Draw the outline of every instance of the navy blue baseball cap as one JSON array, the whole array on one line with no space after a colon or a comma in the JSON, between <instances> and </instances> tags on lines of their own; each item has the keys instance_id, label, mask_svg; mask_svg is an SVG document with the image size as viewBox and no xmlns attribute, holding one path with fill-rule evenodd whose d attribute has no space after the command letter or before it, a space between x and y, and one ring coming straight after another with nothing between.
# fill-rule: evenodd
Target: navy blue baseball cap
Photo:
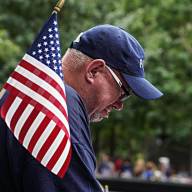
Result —
<instances>
[{"instance_id":1,"label":"navy blue baseball cap","mask_svg":"<svg viewBox=\"0 0 192 192\"><path fill-rule=\"evenodd\" d=\"M107 24L103 25L99 25L92 28L86 31L81 33L77 38L77 39L72 42L70 47L80 51L81 52L94 59L103 59L109 67L118 71L124 79L128 85L133 91L136 95L144 99L150 100L151 99L156 99L162 96L164 94L154 86L147 80L145 79L144 74L144 67L143 63L144 59L144 50L136 39L131 35L127 32L121 28Z\"/></svg>"}]
</instances>

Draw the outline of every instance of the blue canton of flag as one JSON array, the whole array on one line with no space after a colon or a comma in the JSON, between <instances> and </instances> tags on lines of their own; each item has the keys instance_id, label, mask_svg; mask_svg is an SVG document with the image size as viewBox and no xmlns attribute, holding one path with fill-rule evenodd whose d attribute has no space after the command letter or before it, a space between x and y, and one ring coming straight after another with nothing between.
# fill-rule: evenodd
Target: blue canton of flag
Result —
<instances>
[{"instance_id":1,"label":"blue canton of flag","mask_svg":"<svg viewBox=\"0 0 192 192\"><path fill-rule=\"evenodd\" d=\"M2 91L0 93L0 113L1 117L5 122L16 138L30 153L35 158L44 166L49 170L60 177L63 177L69 165L71 157L71 146L70 133L68 121L68 115L66 101L66 97L61 62L61 55L58 30L57 15L55 11L42 29L31 47L24 56L3 87Z\"/></svg>"},{"instance_id":2,"label":"blue canton of flag","mask_svg":"<svg viewBox=\"0 0 192 192\"><path fill-rule=\"evenodd\" d=\"M57 20L56 13L52 15L49 21L45 24L44 28L40 33L30 49L27 53L33 57L38 60L42 63L48 66L58 74L62 79L63 81L63 76L61 64L61 54L58 29L58 24Z\"/></svg>"}]
</instances>

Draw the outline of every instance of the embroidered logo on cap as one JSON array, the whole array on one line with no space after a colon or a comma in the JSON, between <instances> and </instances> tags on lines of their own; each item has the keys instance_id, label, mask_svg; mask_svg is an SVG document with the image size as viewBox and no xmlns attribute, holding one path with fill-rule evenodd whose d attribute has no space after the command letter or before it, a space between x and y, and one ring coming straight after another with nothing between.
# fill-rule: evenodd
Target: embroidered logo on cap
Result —
<instances>
[{"instance_id":1,"label":"embroidered logo on cap","mask_svg":"<svg viewBox=\"0 0 192 192\"><path fill-rule=\"evenodd\" d=\"M142 58L141 60L140 58L139 64L140 68L143 68L144 67L143 62Z\"/></svg>"}]
</instances>

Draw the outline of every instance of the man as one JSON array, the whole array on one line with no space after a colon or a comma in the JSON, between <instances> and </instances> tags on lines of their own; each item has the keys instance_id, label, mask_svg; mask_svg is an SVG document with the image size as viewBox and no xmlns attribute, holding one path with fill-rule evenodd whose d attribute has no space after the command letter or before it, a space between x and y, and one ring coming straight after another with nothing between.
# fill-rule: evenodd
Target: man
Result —
<instances>
[{"instance_id":1,"label":"man","mask_svg":"<svg viewBox=\"0 0 192 192\"><path fill-rule=\"evenodd\" d=\"M108 116L112 109L118 110L122 110L124 100L131 95L136 95L144 99L157 99L163 94L144 78L144 68L143 64L144 56L144 52L142 48L135 38L122 29L111 25L99 25L79 35L77 39L73 41L70 47L62 59L66 86L66 91L72 147L72 158L68 170L63 179L57 177L37 162L17 141L7 127L4 121L0 120L0 186L6 191L29 191L53 192L57 191L76 192L102 191L100 185L96 179L95 174L96 163L91 141L89 125L89 121L97 122Z\"/></svg>"}]
</instances>

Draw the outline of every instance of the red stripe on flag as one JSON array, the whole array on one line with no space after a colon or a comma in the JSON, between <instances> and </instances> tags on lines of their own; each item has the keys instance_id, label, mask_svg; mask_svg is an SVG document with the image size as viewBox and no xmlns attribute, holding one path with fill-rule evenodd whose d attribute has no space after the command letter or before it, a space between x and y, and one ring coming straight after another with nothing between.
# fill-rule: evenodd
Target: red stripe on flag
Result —
<instances>
[{"instance_id":1,"label":"red stripe on flag","mask_svg":"<svg viewBox=\"0 0 192 192\"><path fill-rule=\"evenodd\" d=\"M60 102L47 91L41 87L40 86L42 85L38 85L34 83L30 80L23 76L17 72L14 72L11 74L12 78L16 79L18 81L32 90L40 95L41 95L57 107L64 115L68 122L68 119L67 114L65 110L62 106Z\"/></svg>"},{"instance_id":2,"label":"red stripe on flag","mask_svg":"<svg viewBox=\"0 0 192 192\"><path fill-rule=\"evenodd\" d=\"M50 160L46 167L50 170L52 169L60 157L60 156L64 150L67 142L68 140L67 136L65 135L61 143Z\"/></svg>"},{"instance_id":3,"label":"red stripe on flag","mask_svg":"<svg viewBox=\"0 0 192 192\"><path fill-rule=\"evenodd\" d=\"M40 111L45 114L57 124L57 126L64 130L64 131L69 138L69 134L68 131L62 121L57 117L43 105L40 103L39 103L30 97L21 92L17 89L11 85L7 83L6 83L4 87L6 89L10 91L11 89L11 94L17 96L17 95L22 96L22 97L25 101L25 102L30 104L34 106L38 112L39 111Z\"/></svg>"},{"instance_id":4,"label":"red stripe on flag","mask_svg":"<svg viewBox=\"0 0 192 192\"><path fill-rule=\"evenodd\" d=\"M19 134L19 140L22 144L23 142L23 141L27 133L27 132L35 119L36 119L38 113L34 108L33 110L30 114L28 118L24 124Z\"/></svg>"},{"instance_id":5,"label":"red stripe on flag","mask_svg":"<svg viewBox=\"0 0 192 192\"><path fill-rule=\"evenodd\" d=\"M40 161L41 161L48 150L50 146L51 146L58 134L60 130L56 125L53 130L46 140L42 147L38 153L38 154L36 158Z\"/></svg>"},{"instance_id":6,"label":"red stripe on flag","mask_svg":"<svg viewBox=\"0 0 192 192\"><path fill-rule=\"evenodd\" d=\"M53 88L57 89L58 92L62 95L65 100L66 100L66 95L65 97L64 91L57 82L53 79L46 73L44 71L40 70L34 66L30 63L26 61L23 59L20 63L19 65L23 67L32 73L39 77L43 80L50 84Z\"/></svg>"},{"instance_id":7,"label":"red stripe on flag","mask_svg":"<svg viewBox=\"0 0 192 192\"><path fill-rule=\"evenodd\" d=\"M71 159L72 151L72 147L70 147L70 150L67 156L67 158L64 163L57 175L62 178L65 174L69 165Z\"/></svg>"},{"instance_id":8,"label":"red stripe on flag","mask_svg":"<svg viewBox=\"0 0 192 192\"><path fill-rule=\"evenodd\" d=\"M0 110L1 114L1 116L4 120L5 118L7 113L10 107L14 101L15 100L15 96L14 96L10 94L9 93L4 103L1 107L1 112Z\"/></svg>"},{"instance_id":9,"label":"red stripe on flag","mask_svg":"<svg viewBox=\"0 0 192 192\"><path fill-rule=\"evenodd\" d=\"M27 106L28 104L22 101L17 109L14 114L11 120L10 124L10 128L14 133L14 131L16 124L18 121L23 112Z\"/></svg>"},{"instance_id":10,"label":"red stripe on flag","mask_svg":"<svg viewBox=\"0 0 192 192\"><path fill-rule=\"evenodd\" d=\"M28 147L28 149L32 154L33 148L34 150L35 145L45 129L48 125L50 121L50 120L46 115L45 117L40 124L36 131L32 137Z\"/></svg>"}]
</instances>

